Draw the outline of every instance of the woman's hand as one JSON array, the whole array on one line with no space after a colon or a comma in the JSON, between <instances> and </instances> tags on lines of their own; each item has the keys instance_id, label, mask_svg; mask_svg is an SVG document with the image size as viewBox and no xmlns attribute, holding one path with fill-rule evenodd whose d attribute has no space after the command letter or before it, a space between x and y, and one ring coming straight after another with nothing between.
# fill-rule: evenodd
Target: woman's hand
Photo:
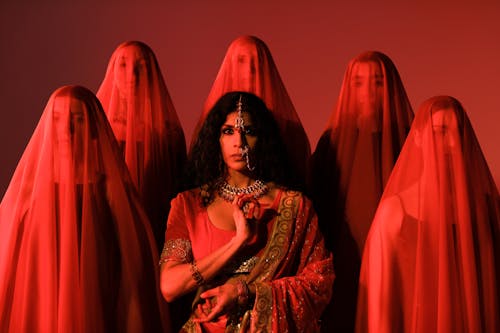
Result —
<instances>
[{"instance_id":1,"label":"woman's hand","mask_svg":"<svg viewBox=\"0 0 500 333\"><path fill-rule=\"evenodd\" d=\"M233 283L227 283L215 288L207 290L199 295L205 301L198 304L196 314L197 318L192 319L197 322L202 322L217 321L219 317L225 315L237 305L238 295L238 291L237 286Z\"/></svg>"},{"instance_id":2,"label":"woman's hand","mask_svg":"<svg viewBox=\"0 0 500 333\"><path fill-rule=\"evenodd\" d=\"M232 203L233 207L233 217L235 222L236 230L236 238L240 239L244 244L248 243L255 236L257 229L256 221L260 218L261 211L259 202L251 195L240 195L236 196Z\"/></svg>"}]
</instances>

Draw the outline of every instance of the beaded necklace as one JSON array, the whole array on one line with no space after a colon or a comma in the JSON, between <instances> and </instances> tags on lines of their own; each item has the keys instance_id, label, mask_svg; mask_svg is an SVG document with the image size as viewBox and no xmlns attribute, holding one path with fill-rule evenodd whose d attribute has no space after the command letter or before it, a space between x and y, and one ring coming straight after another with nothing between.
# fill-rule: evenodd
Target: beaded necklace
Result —
<instances>
[{"instance_id":1,"label":"beaded necklace","mask_svg":"<svg viewBox=\"0 0 500 333\"><path fill-rule=\"evenodd\" d=\"M259 198L268 192L268 186L261 180L256 180L252 185L245 187L236 187L229 184L224 180L220 180L217 184L217 188L219 196L225 200L229 202L233 202L235 196L243 194L252 194L253 198L257 199Z\"/></svg>"}]
</instances>

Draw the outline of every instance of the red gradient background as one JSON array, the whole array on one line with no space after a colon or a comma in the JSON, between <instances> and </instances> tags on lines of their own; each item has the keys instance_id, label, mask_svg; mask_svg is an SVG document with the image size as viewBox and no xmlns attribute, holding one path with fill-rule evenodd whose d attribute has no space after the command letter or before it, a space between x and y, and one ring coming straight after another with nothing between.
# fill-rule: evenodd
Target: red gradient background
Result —
<instances>
[{"instance_id":1,"label":"red gradient background","mask_svg":"<svg viewBox=\"0 0 500 333\"><path fill-rule=\"evenodd\" d=\"M267 43L310 139L313 151L336 100L347 63L354 56L366 50L378 50L387 54L394 62L399 71L415 111L423 100L438 94L452 95L462 102L468 113L496 182L500 185L500 151L498 147L500 125L500 0L440 1L421 1L417 4L392 1L285 1L281 0L223 1L166 1L111 1L81 0L67 1L3 0L0 4L0 106L0 195L3 196L15 168L51 93L61 85L81 84L96 92L103 77L109 57L118 44L127 40L140 40L150 45L156 54L188 140L230 41L242 34L256 35Z\"/></svg>"}]
</instances>

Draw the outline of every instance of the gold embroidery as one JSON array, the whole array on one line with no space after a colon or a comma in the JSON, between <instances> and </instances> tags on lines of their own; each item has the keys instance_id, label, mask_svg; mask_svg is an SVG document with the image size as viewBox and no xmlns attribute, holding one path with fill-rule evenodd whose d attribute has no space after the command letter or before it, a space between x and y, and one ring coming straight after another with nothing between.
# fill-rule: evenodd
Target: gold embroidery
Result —
<instances>
[{"instance_id":1,"label":"gold embroidery","mask_svg":"<svg viewBox=\"0 0 500 333\"><path fill-rule=\"evenodd\" d=\"M237 274L250 273L253 268L255 267L259 260L259 257L256 256L252 256L242 262L240 261L234 260L230 261L224 269L223 268L223 273L226 274L230 275Z\"/></svg>"},{"instance_id":2,"label":"gold embroidery","mask_svg":"<svg viewBox=\"0 0 500 333\"><path fill-rule=\"evenodd\" d=\"M258 319L253 322L253 331L264 332L270 332L272 328L271 325L271 320L269 320L272 316L272 291L271 286L265 283L256 283L256 302L253 310L252 317Z\"/></svg>"},{"instance_id":3,"label":"gold embroidery","mask_svg":"<svg viewBox=\"0 0 500 333\"><path fill-rule=\"evenodd\" d=\"M175 261L182 263L188 263L193 261L192 251L191 246L191 242L187 239L172 239L166 241L164 245L159 263L161 265L170 260Z\"/></svg>"},{"instance_id":4,"label":"gold embroidery","mask_svg":"<svg viewBox=\"0 0 500 333\"><path fill-rule=\"evenodd\" d=\"M300 192L290 191L286 191L280 200L279 210L277 220L273 228L272 237L263 253L262 258L250 274L247 280L250 284L253 280L256 287L256 302L252 311L252 326L255 331L264 332L270 332L272 329L271 325L272 321L272 309L273 299L271 286L267 281L271 280L279 265L283 260L291 241L291 234L297 214L301 197Z\"/></svg>"}]
</instances>

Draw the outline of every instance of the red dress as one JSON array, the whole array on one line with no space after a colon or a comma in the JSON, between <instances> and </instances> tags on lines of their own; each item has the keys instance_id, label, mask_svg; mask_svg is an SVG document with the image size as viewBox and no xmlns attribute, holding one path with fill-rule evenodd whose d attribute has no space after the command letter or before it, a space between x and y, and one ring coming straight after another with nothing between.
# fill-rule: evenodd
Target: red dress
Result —
<instances>
[{"instance_id":1,"label":"red dress","mask_svg":"<svg viewBox=\"0 0 500 333\"><path fill-rule=\"evenodd\" d=\"M294 331L299 332L319 332L318 320L323 308L329 302L334 277L331 254L325 249L322 236L319 232L315 213L309 200L298 192L280 191L265 218L258 222L267 226L266 240L261 247L251 250L235 260L235 267L239 267L237 271L242 271L241 267L246 266L246 271L242 273L248 283L256 282L256 298L253 308L244 309L247 320L236 319L235 325L244 332L255 332L259 331L278 332ZM215 249L226 243L234 236L234 232L217 229L209 220L206 208L200 205L200 190L193 190L180 193L173 201L166 233L166 246L169 250L166 256L171 260L185 262L202 258ZM232 332L233 326L229 324L232 314L215 323L204 324L201 328L189 319L182 329L185 332L212 332ZM228 272L220 273L214 284L223 283L236 274L231 268Z\"/></svg>"},{"instance_id":2,"label":"red dress","mask_svg":"<svg viewBox=\"0 0 500 333\"><path fill-rule=\"evenodd\" d=\"M23 154L0 205L0 332L83 332L139 332L167 330L168 316L159 289L157 262L158 258L151 230L109 124L97 98L87 89L76 86L66 86L53 93Z\"/></svg>"},{"instance_id":3,"label":"red dress","mask_svg":"<svg viewBox=\"0 0 500 333\"><path fill-rule=\"evenodd\" d=\"M298 176L305 181L307 162L310 156L310 146L308 138L279 73L268 46L260 39L254 36L240 36L233 41L228 48L216 78L204 105L202 113L194 131L191 142L191 148L203 123L210 110L221 96L228 92L235 91L242 91L255 94L265 102L267 107L274 115L289 156L291 165L295 167Z\"/></svg>"},{"instance_id":4,"label":"red dress","mask_svg":"<svg viewBox=\"0 0 500 333\"><path fill-rule=\"evenodd\" d=\"M357 332L500 332L500 200L498 192L471 125L462 106L455 98L440 95L424 102L418 111L405 144L388 182L369 233L364 251L359 286Z\"/></svg>"},{"instance_id":5,"label":"red dress","mask_svg":"<svg viewBox=\"0 0 500 333\"><path fill-rule=\"evenodd\" d=\"M333 250L336 279L331 303L325 312L323 320L324 331L352 332L354 327L359 269L365 239L385 185L395 163L410 127L413 116L413 111L396 67L389 57L382 53L374 51L369 51L361 54L351 60L347 68L336 106L311 158L310 175L310 186L311 196L318 213L320 226L329 249Z\"/></svg>"},{"instance_id":6,"label":"red dress","mask_svg":"<svg viewBox=\"0 0 500 333\"><path fill-rule=\"evenodd\" d=\"M121 148L134 183L137 187L152 226L159 250L163 244L163 233L168 214L170 202L177 192L178 184L186 157L186 143L183 131L156 58L151 48L142 42L132 41L120 44L113 53L109 62L104 79L99 88L97 94Z\"/></svg>"}]
</instances>

